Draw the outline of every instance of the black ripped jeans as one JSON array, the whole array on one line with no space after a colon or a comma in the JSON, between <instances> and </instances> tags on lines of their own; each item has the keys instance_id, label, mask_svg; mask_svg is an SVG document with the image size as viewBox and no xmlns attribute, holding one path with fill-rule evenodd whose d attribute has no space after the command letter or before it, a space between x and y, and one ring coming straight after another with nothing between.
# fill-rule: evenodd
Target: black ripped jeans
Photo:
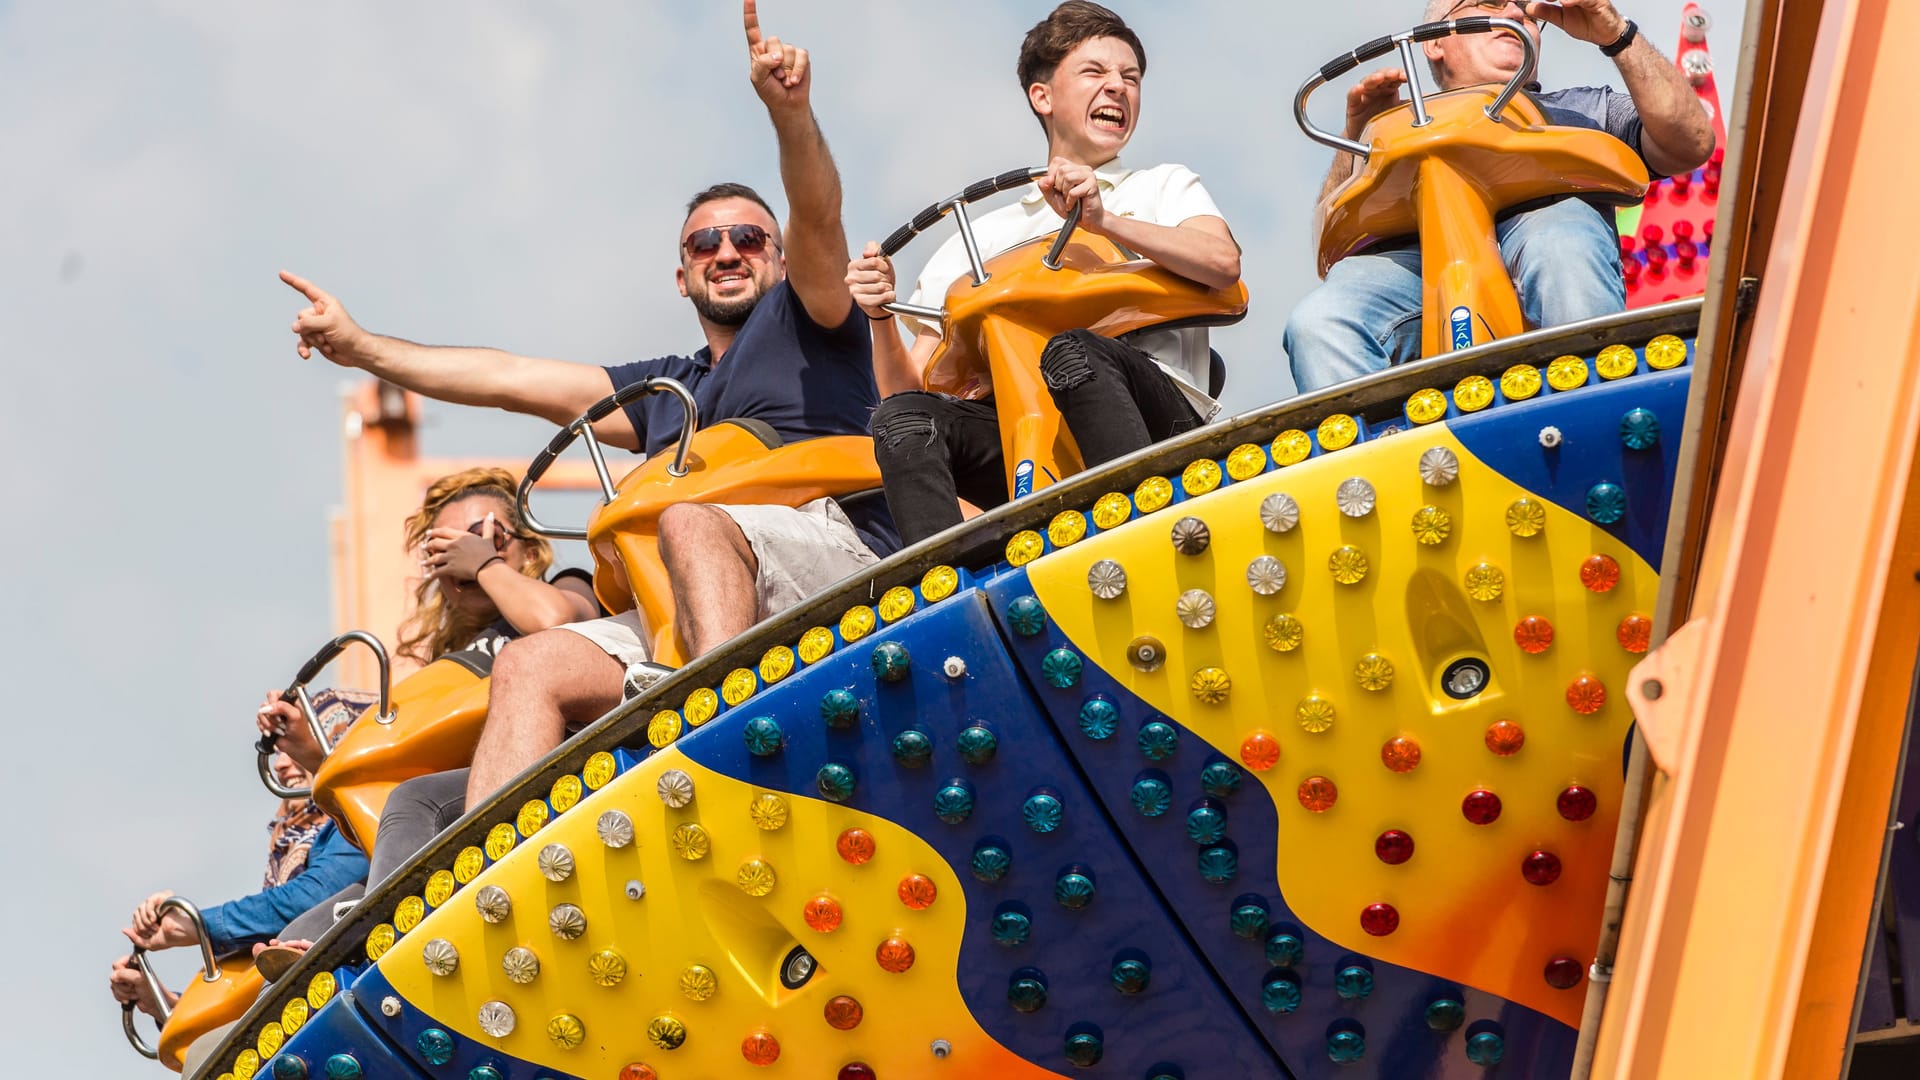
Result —
<instances>
[{"instance_id":1,"label":"black ripped jeans","mask_svg":"<svg viewBox=\"0 0 1920 1080\"><path fill-rule=\"evenodd\" d=\"M913 544L961 522L960 497L984 509L1008 502L1005 461L994 400L966 400L916 390L887 398L872 418L875 448L890 509L904 544ZM1126 343L1085 331L1071 331L1050 340L1039 364L1051 395L1089 468L1196 427L1202 422L1176 383L1146 353Z\"/></svg>"}]
</instances>

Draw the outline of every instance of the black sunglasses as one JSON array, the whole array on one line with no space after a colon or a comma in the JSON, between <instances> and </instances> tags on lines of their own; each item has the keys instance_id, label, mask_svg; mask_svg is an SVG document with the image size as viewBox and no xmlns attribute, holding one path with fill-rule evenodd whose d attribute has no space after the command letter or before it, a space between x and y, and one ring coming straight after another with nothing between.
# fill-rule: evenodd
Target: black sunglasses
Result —
<instances>
[{"instance_id":1,"label":"black sunglasses","mask_svg":"<svg viewBox=\"0 0 1920 1080\"><path fill-rule=\"evenodd\" d=\"M496 519L495 524L495 531L492 541L496 551L503 551L516 538L507 527ZM466 531L478 537L486 538L485 528L487 523L485 518L469 526Z\"/></svg>"},{"instance_id":2,"label":"black sunglasses","mask_svg":"<svg viewBox=\"0 0 1920 1080\"><path fill-rule=\"evenodd\" d=\"M756 256L764 252L771 242L771 236L763 227L751 224L737 224L727 226L703 228L694 231L683 240L683 247L693 258L710 258L720 250L723 234L729 239L734 249L743 257Z\"/></svg>"}]
</instances>

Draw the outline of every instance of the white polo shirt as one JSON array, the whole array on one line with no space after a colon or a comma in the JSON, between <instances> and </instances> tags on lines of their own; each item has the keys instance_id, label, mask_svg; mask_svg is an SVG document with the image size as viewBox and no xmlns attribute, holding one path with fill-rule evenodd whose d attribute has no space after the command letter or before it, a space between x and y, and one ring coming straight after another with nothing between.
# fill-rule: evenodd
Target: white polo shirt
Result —
<instances>
[{"instance_id":1,"label":"white polo shirt","mask_svg":"<svg viewBox=\"0 0 1920 1080\"><path fill-rule=\"evenodd\" d=\"M1130 170L1117 158L1094 170L1106 212L1166 226L1175 226L1200 216L1223 217L1196 174L1180 164L1164 164L1145 170ZM1189 328L1173 330L1148 329L1125 335L1122 339L1149 354L1178 384L1203 421L1212 419L1221 406L1207 394L1211 368L1207 328ZM1059 231L1065 221L1051 209L1036 184L1029 187L1018 203L997 209L973 221L973 229L984 259L990 258L1023 243ZM930 260L920 276L909 303L941 308L952 282L971 273L966 251L956 230ZM903 317L914 335L940 327L909 317Z\"/></svg>"}]
</instances>

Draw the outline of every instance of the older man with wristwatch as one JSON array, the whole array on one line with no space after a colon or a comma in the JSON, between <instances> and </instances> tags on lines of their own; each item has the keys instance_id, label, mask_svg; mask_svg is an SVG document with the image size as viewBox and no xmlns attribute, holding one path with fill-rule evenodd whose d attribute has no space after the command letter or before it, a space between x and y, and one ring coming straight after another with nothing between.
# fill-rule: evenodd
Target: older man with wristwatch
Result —
<instances>
[{"instance_id":1,"label":"older man with wristwatch","mask_svg":"<svg viewBox=\"0 0 1920 1080\"><path fill-rule=\"evenodd\" d=\"M1714 129L1697 96L1674 67L1609 0L1566 0L1556 3L1509 0L1427 0L1425 16L1430 23L1468 14L1512 18L1525 26L1537 45L1547 24L1613 59L1627 92L1604 87L1578 87L1545 92L1527 87L1551 124L1605 130L1635 150L1655 177L1685 173L1705 162L1714 149ZM1284 339L1299 390L1310 392L1420 357L1423 289L1418 239L1390 240L1340 260L1291 314ZM1547 327L1623 311L1625 300L1618 240L1610 215L1574 195L1505 212L1496 221L1497 238L1530 327ZM1440 37L1423 45L1433 76L1443 90L1509 81L1525 62L1522 44L1509 32ZM1357 140L1370 119L1399 103L1407 71L1389 68L1369 75L1348 92L1345 136ZM1340 150L1321 190L1323 198L1351 177L1359 159Z\"/></svg>"}]
</instances>

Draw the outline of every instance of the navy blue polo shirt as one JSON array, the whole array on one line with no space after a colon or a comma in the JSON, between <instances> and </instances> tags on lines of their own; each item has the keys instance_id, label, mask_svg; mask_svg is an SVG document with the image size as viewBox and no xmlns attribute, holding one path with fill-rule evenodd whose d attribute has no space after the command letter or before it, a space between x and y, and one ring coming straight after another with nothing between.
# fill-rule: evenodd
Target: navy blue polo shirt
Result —
<instances>
[{"instance_id":1,"label":"navy blue polo shirt","mask_svg":"<svg viewBox=\"0 0 1920 1080\"><path fill-rule=\"evenodd\" d=\"M703 426L728 419L753 419L767 424L788 444L822 436L868 435L872 412L880 401L873 373L869 322L853 309L839 327L828 329L815 323L787 281L782 281L760 299L720 363L715 364L707 347L690 356L670 356L605 368L615 390L656 376L675 379L692 391ZM678 398L651 393L624 406L646 455L652 456L676 442L685 419ZM883 557L899 549L900 543L883 498L877 492L869 497L838 500L856 531L874 553Z\"/></svg>"}]
</instances>

